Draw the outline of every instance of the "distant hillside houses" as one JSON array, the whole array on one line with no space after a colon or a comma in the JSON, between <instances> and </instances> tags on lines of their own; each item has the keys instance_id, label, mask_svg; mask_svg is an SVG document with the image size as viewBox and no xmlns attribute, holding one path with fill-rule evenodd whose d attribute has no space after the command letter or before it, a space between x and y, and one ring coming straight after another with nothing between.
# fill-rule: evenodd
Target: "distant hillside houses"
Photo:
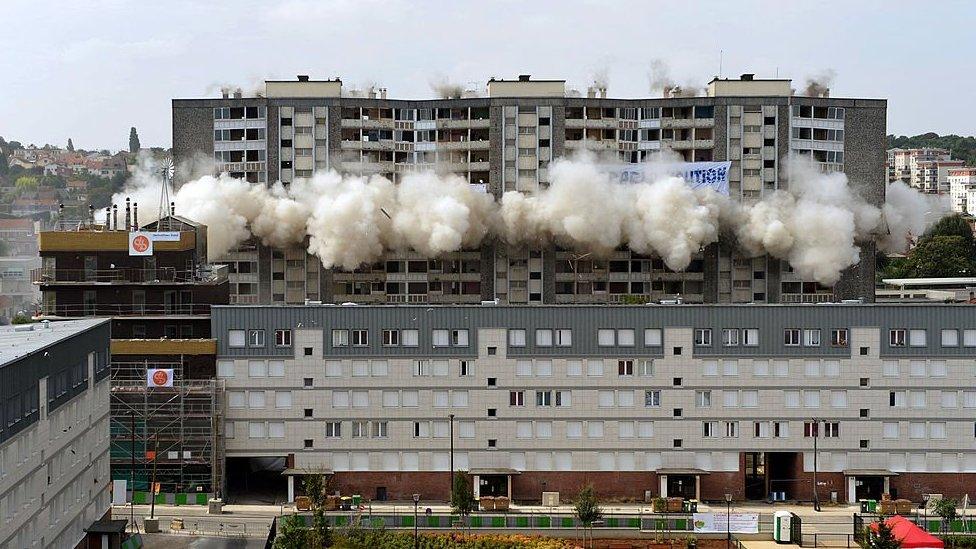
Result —
<instances>
[{"instance_id":1,"label":"distant hillside houses","mask_svg":"<svg viewBox=\"0 0 976 549\"><path fill-rule=\"evenodd\" d=\"M42 168L45 175L55 175L65 177L72 175L86 174L109 178L126 173L128 169L127 153L123 152L107 155L97 152L86 153L69 151L62 149L43 149L31 146L11 151L9 156L8 165L16 165L25 169Z\"/></svg>"}]
</instances>

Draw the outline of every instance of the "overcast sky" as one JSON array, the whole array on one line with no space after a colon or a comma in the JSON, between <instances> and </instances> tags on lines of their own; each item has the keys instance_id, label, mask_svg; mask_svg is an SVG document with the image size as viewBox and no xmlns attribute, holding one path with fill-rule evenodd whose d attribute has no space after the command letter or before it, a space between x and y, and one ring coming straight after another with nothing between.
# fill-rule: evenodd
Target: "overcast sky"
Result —
<instances>
[{"instance_id":1,"label":"overcast sky","mask_svg":"<svg viewBox=\"0 0 976 549\"><path fill-rule=\"evenodd\" d=\"M171 97L217 97L221 83L253 88L266 77L291 78L300 73L317 78L341 76L346 86L377 82L397 98L432 98L430 82L441 77L482 88L489 77L510 78L525 72L541 78L566 78L570 86L583 87L597 74L607 73L610 97L649 96L649 72L654 59L666 60L676 81L703 84L719 72L719 52L723 49L723 76L754 72L759 77L788 77L799 86L809 76L829 69L837 72L831 89L834 96L888 98L888 133L913 134L927 131L973 135L976 111L973 107L976 2L824 1L739 1L690 2L530 1L281 0L277 1L125 0L1 0L0 5L0 137L28 142L64 145L70 136L77 148L126 148L129 126L137 126L143 146L171 145Z\"/></svg>"}]
</instances>

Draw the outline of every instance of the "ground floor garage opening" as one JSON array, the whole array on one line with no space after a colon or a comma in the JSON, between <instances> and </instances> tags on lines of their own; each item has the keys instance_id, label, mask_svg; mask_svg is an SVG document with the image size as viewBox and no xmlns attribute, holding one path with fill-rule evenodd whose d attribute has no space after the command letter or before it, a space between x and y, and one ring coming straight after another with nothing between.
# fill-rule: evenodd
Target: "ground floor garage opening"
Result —
<instances>
[{"instance_id":1,"label":"ground floor garage opening","mask_svg":"<svg viewBox=\"0 0 976 549\"><path fill-rule=\"evenodd\" d=\"M803 493L804 482L801 476L803 469L803 455L798 452L764 452L767 483L767 490L766 499L779 500L793 500L812 499L812 485L807 485L808 493Z\"/></svg>"},{"instance_id":2,"label":"ground floor garage opening","mask_svg":"<svg viewBox=\"0 0 976 549\"><path fill-rule=\"evenodd\" d=\"M288 499L286 479L282 474L286 467L286 457L230 457L226 458L225 498L228 503L249 504L270 504L283 503Z\"/></svg>"}]
</instances>

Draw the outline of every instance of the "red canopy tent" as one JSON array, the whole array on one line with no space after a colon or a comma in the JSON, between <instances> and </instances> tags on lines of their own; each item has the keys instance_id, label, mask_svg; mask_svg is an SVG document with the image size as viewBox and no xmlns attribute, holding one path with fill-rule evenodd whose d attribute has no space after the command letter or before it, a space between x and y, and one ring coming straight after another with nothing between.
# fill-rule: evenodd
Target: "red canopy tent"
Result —
<instances>
[{"instance_id":1,"label":"red canopy tent","mask_svg":"<svg viewBox=\"0 0 976 549\"><path fill-rule=\"evenodd\" d=\"M900 541L902 549L944 549L944 545L943 541L923 530L901 515L896 515L886 520L886 523L892 530L894 537ZM878 524L874 522L871 526L872 530L876 532Z\"/></svg>"}]
</instances>

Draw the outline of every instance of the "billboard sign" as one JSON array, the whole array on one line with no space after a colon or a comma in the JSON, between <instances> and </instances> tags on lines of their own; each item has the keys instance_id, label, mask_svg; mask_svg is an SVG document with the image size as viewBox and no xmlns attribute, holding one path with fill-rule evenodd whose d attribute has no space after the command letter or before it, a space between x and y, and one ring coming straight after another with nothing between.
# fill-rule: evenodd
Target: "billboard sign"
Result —
<instances>
[{"instance_id":1,"label":"billboard sign","mask_svg":"<svg viewBox=\"0 0 976 549\"><path fill-rule=\"evenodd\" d=\"M758 533L759 514L755 513L696 513L693 515L694 533Z\"/></svg>"},{"instance_id":2,"label":"billboard sign","mask_svg":"<svg viewBox=\"0 0 976 549\"><path fill-rule=\"evenodd\" d=\"M152 233L140 231L129 232L128 245L129 256L149 256L153 255L153 244Z\"/></svg>"}]
</instances>

